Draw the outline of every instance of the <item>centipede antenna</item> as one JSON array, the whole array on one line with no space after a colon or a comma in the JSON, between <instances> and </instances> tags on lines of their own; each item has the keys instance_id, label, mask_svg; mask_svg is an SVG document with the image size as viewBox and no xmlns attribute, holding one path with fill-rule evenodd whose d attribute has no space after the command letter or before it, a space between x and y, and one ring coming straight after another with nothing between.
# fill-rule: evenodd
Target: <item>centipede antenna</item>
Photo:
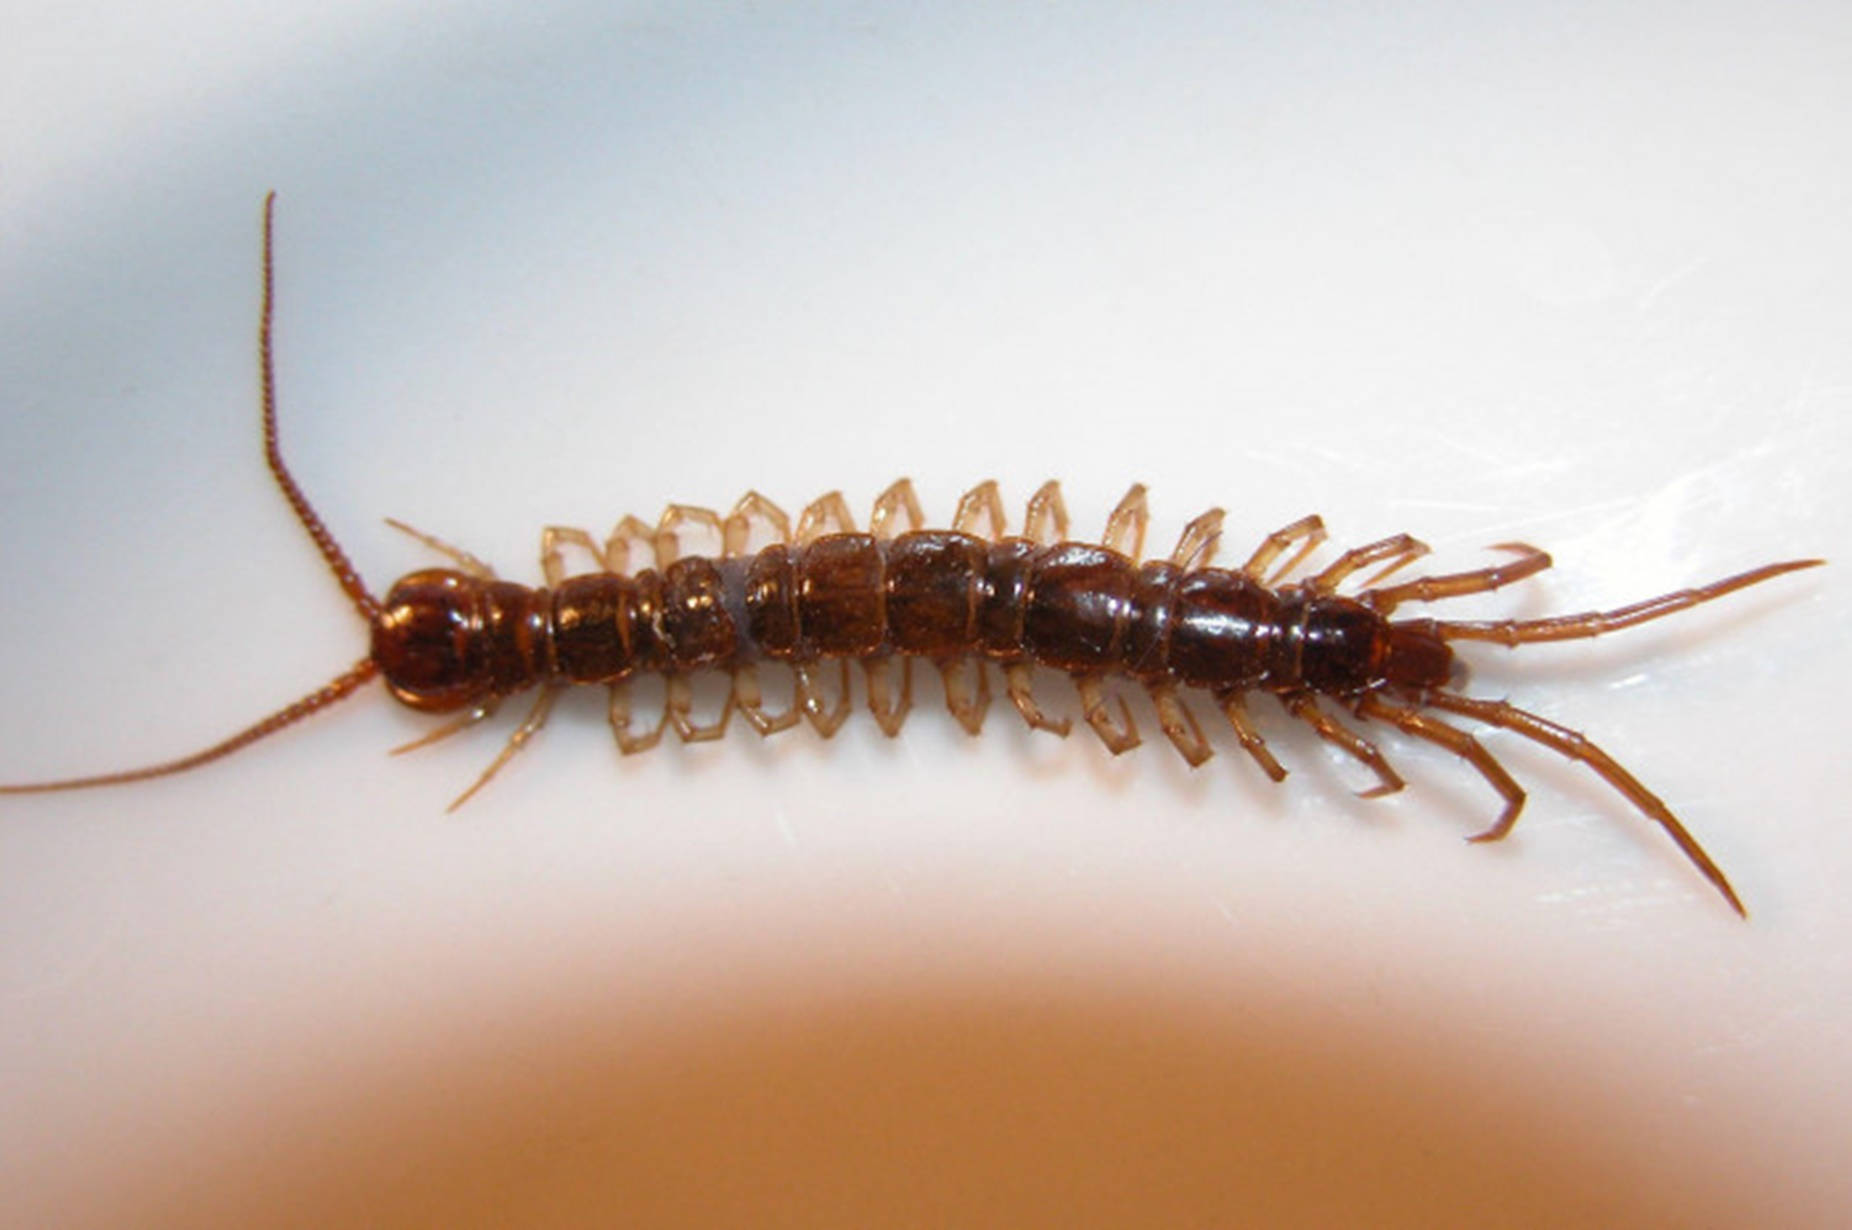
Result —
<instances>
[{"instance_id":1,"label":"centipede antenna","mask_svg":"<svg viewBox=\"0 0 1852 1230\"><path fill-rule=\"evenodd\" d=\"M276 193L265 195L262 246L262 297L259 337L264 444L267 463L282 492L359 613L370 625L380 613L379 602L369 591L288 470L281 453L278 433L272 339L274 288L273 253L273 218Z\"/></svg>"},{"instance_id":2,"label":"centipede antenna","mask_svg":"<svg viewBox=\"0 0 1852 1230\"><path fill-rule=\"evenodd\" d=\"M267 464L284 495L362 617L372 625L381 608L296 483L283 460L278 437L272 340L274 289L273 260L273 220L275 191L265 197L262 240L262 296L259 330L260 376L264 443ZM128 783L176 774L216 761L348 697L379 674L379 665L369 657L321 688L222 741L188 756L142 768L50 782L0 786L0 795L43 793Z\"/></svg>"},{"instance_id":3,"label":"centipede antenna","mask_svg":"<svg viewBox=\"0 0 1852 1230\"><path fill-rule=\"evenodd\" d=\"M7 795L54 792L129 783L181 773L223 758L344 699L376 676L379 668L369 657L320 689L219 743L191 755L146 767L92 776L48 782L0 786L0 794Z\"/></svg>"}]
</instances>

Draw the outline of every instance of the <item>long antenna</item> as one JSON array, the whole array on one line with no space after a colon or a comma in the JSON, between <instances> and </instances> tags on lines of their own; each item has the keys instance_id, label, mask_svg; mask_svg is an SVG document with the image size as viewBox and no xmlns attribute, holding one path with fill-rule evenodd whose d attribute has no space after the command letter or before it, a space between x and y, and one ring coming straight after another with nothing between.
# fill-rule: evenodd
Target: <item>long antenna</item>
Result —
<instances>
[{"instance_id":1,"label":"long antenna","mask_svg":"<svg viewBox=\"0 0 1852 1230\"><path fill-rule=\"evenodd\" d=\"M262 255L262 301L259 330L259 349L264 447L267 464L282 492L359 613L371 625L381 608L294 480L281 455L277 424L272 338L274 290L273 257L273 220L275 193L271 191L264 201ZM225 757L348 697L378 674L379 666L369 656L321 688L222 741L190 755L146 767L50 782L0 786L0 795L43 793L133 782L185 772Z\"/></svg>"}]
</instances>

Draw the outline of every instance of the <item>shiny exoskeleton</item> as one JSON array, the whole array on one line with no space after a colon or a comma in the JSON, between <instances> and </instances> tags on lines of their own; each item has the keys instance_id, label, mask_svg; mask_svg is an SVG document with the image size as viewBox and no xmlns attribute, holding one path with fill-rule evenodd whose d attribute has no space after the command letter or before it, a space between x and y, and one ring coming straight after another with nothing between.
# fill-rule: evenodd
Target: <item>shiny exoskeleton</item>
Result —
<instances>
[{"instance_id":1,"label":"shiny exoskeleton","mask_svg":"<svg viewBox=\"0 0 1852 1230\"><path fill-rule=\"evenodd\" d=\"M911 703L911 661L924 658L942 672L948 709L973 734L988 711L990 670L1001 670L1012 705L1031 727L1065 735L1071 723L1044 715L1032 692L1036 668L1072 677L1084 720L1115 754L1140 742L1130 708L1106 702L1111 678L1143 687L1167 738L1194 767L1213 753L1181 691L1207 691L1252 759L1275 781L1286 776L1247 712L1249 694L1272 693L1293 717L1371 769L1379 796L1404 785L1376 746L1329 711L1334 706L1451 750L1469 762L1504 799L1503 811L1474 841L1504 837L1519 815L1525 793L1473 735L1433 715L1436 710L1508 730L1587 765L1665 832L1739 913L1744 908L1721 871L1662 801L1585 736L1506 703L1460 694L1451 641L1521 644L1597 636L1675 613L1822 560L1785 561L1613 610L1518 621L1391 619L1398 606L1491 591L1549 568L1550 556L1523 543L1500 544L1510 558L1486 568L1384 584L1428 549L1404 534L1347 551L1314 575L1290 579L1326 535L1319 517L1307 516L1268 536L1239 569L1212 567L1225 514L1213 509L1190 522L1167 559L1141 560L1148 517L1144 488L1135 485L1110 516L1098 543L1070 541L1062 491L1051 481L1032 496L1019 534L1008 535L997 484L984 482L961 499L949 529L926 528L911 483L900 480L879 496L865 534L835 492L807 506L795 527L765 496L749 492L725 518L708 509L673 504L653 526L627 516L602 545L582 530L552 527L541 535L542 589L502 581L474 557L402 525L457 566L411 573L375 599L294 481L278 446L272 353L272 197L265 202L259 347L266 465L372 635L369 656L319 690L210 748L160 765L62 781L0 787L8 795L116 784L177 773L212 762L345 698L379 675L397 700L422 711L459 715L410 747L445 737L486 717L505 697L532 689L538 697L497 757L452 807L482 787L541 727L560 688L595 683L611 688L610 720L621 751L644 751L671 729L688 742L721 737L734 711L765 736L807 721L828 737L850 712L850 663L863 664L869 709L886 734L897 735ZM665 678L663 720L633 730L627 683L645 673ZM715 720L695 722L689 678L702 671L727 671L732 685ZM767 712L756 672L763 662L787 665L795 680L793 702L781 712ZM689 526L708 529L722 544L717 557L682 552L679 532ZM566 548L589 555L591 571L568 574ZM1357 593L1338 592L1355 573L1374 568ZM823 664L840 664L840 683L820 686Z\"/></svg>"}]
</instances>

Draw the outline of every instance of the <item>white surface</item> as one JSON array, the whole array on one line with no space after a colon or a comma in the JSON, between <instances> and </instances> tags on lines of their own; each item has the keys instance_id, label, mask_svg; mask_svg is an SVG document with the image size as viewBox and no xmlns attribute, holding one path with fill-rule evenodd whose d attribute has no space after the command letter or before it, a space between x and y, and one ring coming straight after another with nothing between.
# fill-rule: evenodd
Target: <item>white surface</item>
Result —
<instances>
[{"instance_id":1,"label":"white surface","mask_svg":"<svg viewBox=\"0 0 1852 1230\"><path fill-rule=\"evenodd\" d=\"M367 5L24 8L0 17L0 381L1 781L122 768L191 750L318 686L364 652L364 636L261 469L253 376L259 198L279 190L280 368L286 445L298 475L375 588L426 557L378 522L399 515L533 581L538 530L764 490L791 509L839 485L859 510L895 475L913 474L936 520L979 478L1001 478L1013 505L1053 474L1089 533L1131 479L1151 484L1159 544L1208 504L1228 506L1231 551L1313 509L1349 544L1406 528L1454 568L1515 537L1552 549L1558 569L1474 609L1523 615L1616 604L1782 557L1839 554L1849 523L1852 288L1845 11L1836 5L1515 12L1006 6L539 5L523 9ZM1384 739L1412 789L1366 804L1356 769L1264 713L1290 780L1272 788L1231 744L1196 774L1158 743L1114 762L1091 739L1032 738L1002 709L975 742L926 701L895 743L861 715L828 745L805 733L615 758L593 700L562 706L541 740L459 816L442 809L497 748L491 731L390 763L381 752L424 728L376 692L208 771L158 784L0 803L0 1183L17 1224L622 1221L753 1224L1325 1220L1819 1224L1849 1200L1852 827L1845 822L1846 571L1840 563L1650 629L1583 646L1475 652L1476 686L1587 730L1666 797L1731 874L1753 914L1740 924L1659 836L1583 772L1493 737L1533 796L1515 837L1495 850L1459 842L1495 812L1484 783L1431 749Z\"/></svg>"}]
</instances>

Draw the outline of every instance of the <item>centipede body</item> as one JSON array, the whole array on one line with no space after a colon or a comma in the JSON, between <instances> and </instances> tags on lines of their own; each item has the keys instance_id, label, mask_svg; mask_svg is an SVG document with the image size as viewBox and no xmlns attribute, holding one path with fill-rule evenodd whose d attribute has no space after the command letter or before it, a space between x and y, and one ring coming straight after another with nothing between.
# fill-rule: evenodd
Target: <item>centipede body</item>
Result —
<instances>
[{"instance_id":1,"label":"centipede body","mask_svg":"<svg viewBox=\"0 0 1852 1230\"><path fill-rule=\"evenodd\" d=\"M1071 539L1062 489L1051 481L1033 493L1019 529L1010 531L997 484L986 481L962 497L947 529L929 526L909 480L897 481L879 496L864 531L836 492L808 504L795 523L767 497L751 491L727 512L672 504L654 524L626 516L603 541L580 529L551 526L541 533L541 587L505 581L472 555L394 521L449 562L406 575L376 599L293 479L279 447L271 342L273 197L264 213L264 295L259 335L265 457L277 484L371 635L368 655L321 689L216 745L161 765L62 781L0 787L11 794L126 783L188 770L212 762L353 694L376 677L407 707L453 717L410 746L422 746L475 725L511 696L532 691L534 700L501 751L452 807L470 798L540 731L561 688L591 684L610 688L609 723L622 753L647 751L670 730L687 743L722 738L734 713L764 737L807 723L824 738L834 734L852 711L851 664L862 666L866 704L884 734L898 736L911 707L914 662L939 670L951 716L973 735L983 729L995 671L1013 708L1031 728L1066 736L1072 721L1048 715L1034 691L1036 669L1072 678L1083 723L1116 755L1142 741L1129 706L1109 700L1113 683L1145 690L1167 741L1194 768L1214 755L1189 696L1207 696L1253 764L1275 782L1287 775L1251 717L1249 699L1263 695L1376 777L1368 797L1400 790L1404 781L1358 723L1372 723L1443 748L1467 762L1503 801L1501 813L1474 841L1503 838L1524 806L1524 789L1459 719L1508 731L1587 766L1671 839L1739 913L1743 905L1721 870L1661 800L1584 735L1505 702L1461 693L1453 641L1523 644L1594 637L1649 622L1821 561L1789 560L1610 610L1523 620L1471 621L1394 617L1400 608L1493 591L1548 569L1551 557L1526 543L1498 544L1499 560L1469 571L1392 580L1427 553L1427 546L1403 533L1345 551L1316 572L1307 561L1327 536L1322 519L1307 515L1264 537L1239 567L1216 567L1226 513L1214 508L1190 521L1169 555L1146 559L1147 494L1136 484L1113 511L1098 542ZM628 684L650 674L665 680L662 718L642 725L633 716ZM690 680L704 672L724 672L731 682L717 714L697 722ZM793 700L776 712L766 703L757 671L768 663L790 668ZM716 556L683 551L682 534L703 529L722 547ZM571 571L568 552L590 558L590 570Z\"/></svg>"}]
</instances>

